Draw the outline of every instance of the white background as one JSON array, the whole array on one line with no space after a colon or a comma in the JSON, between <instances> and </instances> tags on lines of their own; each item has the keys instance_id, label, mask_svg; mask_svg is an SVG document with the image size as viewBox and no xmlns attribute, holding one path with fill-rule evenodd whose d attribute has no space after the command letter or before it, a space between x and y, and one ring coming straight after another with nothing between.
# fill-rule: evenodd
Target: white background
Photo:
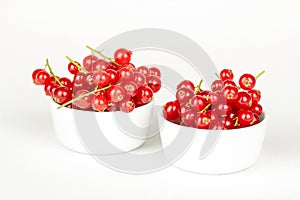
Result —
<instances>
[{"instance_id":1,"label":"white background","mask_svg":"<svg viewBox=\"0 0 300 200\"><path fill-rule=\"evenodd\" d=\"M229 0L225 1L157 0L147 1L137 0L115 1L30 1L0 0L0 7L0 97L0 199L108 199L229 199L299 199L300 169L299 103L300 63L299 57L300 49L300 2L296 0L276 1L247 1ZM191 38L202 46L217 65L221 67L232 67L253 73L266 69L267 73L258 81L270 117L267 135L261 155L256 165L247 171L231 175L219 176L207 176L188 173L172 167L154 174L134 176L115 172L102 166L90 157L69 151L61 146L54 135L48 103L43 93L32 84L30 72L44 64L44 60L47 56L59 72L66 72L66 62L64 56L69 55L75 58L86 53L85 44L96 46L116 34L133 29L146 27L165 28L180 32Z\"/></svg>"}]
</instances>

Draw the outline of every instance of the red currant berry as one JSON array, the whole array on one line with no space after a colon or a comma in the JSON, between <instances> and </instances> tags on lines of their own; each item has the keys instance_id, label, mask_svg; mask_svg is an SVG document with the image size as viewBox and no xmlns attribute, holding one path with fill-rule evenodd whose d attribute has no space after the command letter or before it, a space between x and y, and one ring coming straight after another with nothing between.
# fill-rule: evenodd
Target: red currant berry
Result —
<instances>
[{"instance_id":1,"label":"red currant berry","mask_svg":"<svg viewBox=\"0 0 300 200\"><path fill-rule=\"evenodd\" d=\"M159 91L161 87L161 81L159 77L153 75L149 75L151 76L148 76L146 80L147 84L153 91L155 93Z\"/></svg>"},{"instance_id":2,"label":"red currant berry","mask_svg":"<svg viewBox=\"0 0 300 200\"><path fill-rule=\"evenodd\" d=\"M105 71L109 66L110 65L108 61L107 63L107 61L103 59L99 59L97 60L93 63L93 67L92 70L95 71Z\"/></svg>"},{"instance_id":3,"label":"red currant berry","mask_svg":"<svg viewBox=\"0 0 300 200\"><path fill-rule=\"evenodd\" d=\"M222 81L229 80L233 80L234 76L233 72L231 71L233 70L227 69L223 69L220 73L220 78Z\"/></svg>"},{"instance_id":4,"label":"red currant berry","mask_svg":"<svg viewBox=\"0 0 300 200\"><path fill-rule=\"evenodd\" d=\"M239 93L237 87L230 86L226 86L224 89L223 87L222 94L224 98L228 103L232 103L236 101L238 99Z\"/></svg>"},{"instance_id":5,"label":"red currant berry","mask_svg":"<svg viewBox=\"0 0 300 200\"><path fill-rule=\"evenodd\" d=\"M244 74L240 77L239 82L239 84L242 89L246 90L250 90L254 88L256 83L256 80L254 76L250 74Z\"/></svg>"},{"instance_id":6,"label":"red currant berry","mask_svg":"<svg viewBox=\"0 0 300 200\"><path fill-rule=\"evenodd\" d=\"M109 101L110 100L112 102L119 102L123 100L126 94L125 89L120 86L116 85L112 85L107 91L107 96Z\"/></svg>"},{"instance_id":7,"label":"red currant berry","mask_svg":"<svg viewBox=\"0 0 300 200\"><path fill-rule=\"evenodd\" d=\"M93 67L94 63L99 59L95 56L93 55L89 55L85 57L83 61L83 65L86 70L90 72L93 71Z\"/></svg>"},{"instance_id":8,"label":"red currant berry","mask_svg":"<svg viewBox=\"0 0 300 200\"><path fill-rule=\"evenodd\" d=\"M232 108L231 104L227 104L223 102L220 103L215 106L216 111L220 116L224 116L228 115L232 112Z\"/></svg>"},{"instance_id":9,"label":"red currant berry","mask_svg":"<svg viewBox=\"0 0 300 200\"><path fill-rule=\"evenodd\" d=\"M135 65L131 63L127 64L125 64L120 67L123 68L127 68L132 71L135 71Z\"/></svg>"},{"instance_id":10,"label":"red currant berry","mask_svg":"<svg viewBox=\"0 0 300 200\"><path fill-rule=\"evenodd\" d=\"M73 91L77 91L84 88L84 85L83 85L86 80L86 75L84 73L80 72L79 72L74 76L73 85Z\"/></svg>"},{"instance_id":11,"label":"red currant berry","mask_svg":"<svg viewBox=\"0 0 300 200\"><path fill-rule=\"evenodd\" d=\"M54 90L53 95L53 99L56 103L61 104L67 103L68 101L72 100L72 91L68 88L63 86L59 86L61 87L58 87Z\"/></svg>"},{"instance_id":12,"label":"red currant berry","mask_svg":"<svg viewBox=\"0 0 300 200\"><path fill-rule=\"evenodd\" d=\"M109 101L108 106L106 110L110 112L117 111L119 107L119 103L115 102L110 102Z\"/></svg>"},{"instance_id":13,"label":"red currant berry","mask_svg":"<svg viewBox=\"0 0 300 200\"><path fill-rule=\"evenodd\" d=\"M195 127L196 127L200 129L208 129L210 127L211 121L210 116L206 113L202 113L198 115L196 115L195 120Z\"/></svg>"},{"instance_id":14,"label":"red currant berry","mask_svg":"<svg viewBox=\"0 0 300 200\"><path fill-rule=\"evenodd\" d=\"M192 97L190 101L190 105L191 109L197 112L198 112L204 109L207 105L207 101L203 99L203 98L198 95L196 95Z\"/></svg>"},{"instance_id":15,"label":"red currant berry","mask_svg":"<svg viewBox=\"0 0 300 200\"><path fill-rule=\"evenodd\" d=\"M224 130L233 129L234 127L235 121L231 118L227 116L224 118L223 118L221 122Z\"/></svg>"},{"instance_id":16,"label":"red currant berry","mask_svg":"<svg viewBox=\"0 0 300 200\"><path fill-rule=\"evenodd\" d=\"M44 70L42 69L37 69L33 71L32 75L32 79L34 84L38 85L37 78L37 74L42 71Z\"/></svg>"},{"instance_id":17,"label":"red currant berry","mask_svg":"<svg viewBox=\"0 0 300 200\"><path fill-rule=\"evenodd\" d=\"M103 95L100 94L100 95L93 96L95 97L92 99L92 108L96 111L102 112L106 110L108 107L108 102L107 98Z\"/></svg>"},{"instance_id":18,"label":"red currant berry","mask_svg":"<svg viewBox=\"0 0 300 200\"><path fill-rule=\"evenodd\" d=\"M253 113L257 114L259 116L262 114L263 110L262 106L259 104L256 104L252 105L251 109Z\"/></svg>"},{"instance_id":19,"label":"red currant berry","mask_svg":"<svg viewBox=\"0 0 300 200\"><path fill-rule=\"evenodd\" d=\"M180 119L180 105L178 101L174 101L166 103L163 107L163 113L166 120L171 121L176 121Z\"/></svg>"},{"instance_id":20,"label":"red currant berry","mask_svg":"<svg viewBox=\"0 0 300 200\"><path fill-rule=\"evenodd\" d=\"M148 103L152 100L153 96L153 92L151 88L147 86L142 86L138 88L136 93L136 97L137 101L143 104L147 104Z\"/></svg>"},{"instance_id":21,"label":"red currant berry","mask_svg":"<svg viewBox=\"0 0 300 200\"><path fill-rule=\"evenodd\" d=\"M161 73L159 69L155 67L151 67L150 69L149 67L149 75L153 75L159 77L161 77Z\"/></svg>"},{"instance_id":22,"label":"red currant berry","mask_svg":"<svg viewBox=\"0 0 300 200\"><path fill-rule=\"evenodd\" d=\"M145 75L146 79L148 77L150 72L149 71L148 67L144 66L141 66L137 68L136 71L141 73Z\"/></svg>"},{"instance_id":23,"label":"red currant berry","mask_svg":"<svg viewBox=\"0 0 300 200\"><path fill-rule=\"evenodd\" d=\"M49 73L47 71L43 70L38 70L40 71L36 72L37 71L33 72L33 75L35 75L35 79L33 80L36 85L45 85L46 82L49 81L50 77Z\"/></svg>"},{"instance_id":24,"label":"red currant berry","mask_svg":"<svg viewBox=\"0 0 300 200\"><path fill-rule=\"evenodd\" d=\"M132 52L126 49L122 48L118 49L114 54L115 63L116 61L117 63L122 65L126 64L129 64L131 59Z\"/></svg>"},{"instance_id":25,"label":"red currant berry","mask_svg":"<svg viewBox=\"0 0 300 200\"><path fill-rule=\"evenodd\" d=\"M187 88L181 88L178 90L177 90L176 94L176 98L179 102L180 104L183 103L189 102L189 101L194 95L194 91L189 88L185 87Z\"/></svg>"},{"instance_id":26,"label":"red currant berry","mask_svg":"<svg viewBox=\"0 0 300 200\"><path fill-rule=\"evenodd\" d=\"M134 72L134 81L137 85L138 87L142 86L146 84L146 78L144 74L140 72Z\"/></svg>"},{"instance_id":27,"label":"red currant berry","mask_svg":"<svg viewBox=\"0 0 300 200\"><path fill-rule=\"evenodd\" d=\"M238 109L247 109L251 107L252 105L252 101L251 97L247 92L241 91L241 93L240 91L237 99L234 103L235 107Z\"/></svg>"},{"instance_id":28,"label":"red currant berry","mask_svg":"<svg viewBox=\"0 0 300 200\"><path fill-rule=\"evenodd\" d=\"M99 77L98 81L96 77L94 80L96 81L98 88L102 88L108 85L111 81L110 74L105 71L101 71L103 72L97 73L99 74L95 76Z\"/></svg>"},{"instance_id":29,"label":"red currant berry","mask_svg":"<svg viewBox=\"0 0 300 200\"><path fill-rule=\"evenodd\" d=\"M126 95L129 96L135 96L137 91L138 87L136 83L131 81L132 82L125 83L122 85L126 92Z\"/></svg>"},{"instance_id":30,"label":"red currant berry","mask_svg":"<svg viewBox=\"0 0 300 200\"><path fill-rule=\"evenodd\" d=\"M92 93L91 95L85 96L75 101L75 103L76 107L77 107L83 110L89 110L87 109L91 108L92 104L92 100L94 96ZM76 92L74 98L76 98L82 95L84 95L90 91L84 89L82 90L80 90Z\"/></svg>"},{"instance_id":31,"label":"red currant berry","mask_svg":"<svg viewBox=\"0 0 300 200\"><path fill-rule=\"evenodd\" d=\"M197 114L196 112L192 110L189 110L187 111L181 115L182 120L184 125L191 127L194 127L195 123L195 118Z\"/></svg>"},{"instance_id":32,"label":"red currant berry","mask_svg":"<svg viewBox=\"0 0 300 200\"><path fill-rule=\"evenodd\" d=\"M254 117L254 113L252 111L248 110L241 110L238 115L238 121L242 126L246 127L252 125L255 119Z\"/></svg>"},{"instance_id":33,"label":"red currant berry","mask_svg":"<svg viewBox=\"0 0 300 200\"><path fill-rule=\"evenodd\" d=\"M223 88L224 88L228 86L237 87L234 81L230 80L225 80L224 82L223 80L222 87Z\"/></svg>"},{"instance_id":34,"label":"red currant berry","mask_svg":"<svg viewBox=\"0 0 300 200\"><path fill-rule=\"evenodd\" d=\"M134 72L131 70L127 68L120 68L117 73L118 73L118 75L119 81L124 82L129 82L134 80Z\"/></svg>"},{"instance_id":35,"label":"red currant berry","mask_svg":"<svg viewBox=\"0 0 300 200\"><path fill-rule=\"evenodd\" d=\"M121 111L127 113L132 112L134 110L135 106L135 101L131 98L127 100L125 100L125 99L119 103L120 112Z\"/></svg>"},{"instance_id":36,"label":"red currant berry","mask_svg":"<svg viewBox=\"0 0 300 200\"><path fill-rule=\"evenodd\" d=\"M213 83L211 85L212 92L213 91L221 91L223 86L223 84L222 80L217 80L213 81Z\"/></svg>"},{"instance_id":37,"label":"red currant berry","mask_svg":"<svg viewBox=\"0 0 300 200\"><path fill-rule=\"evenodd\" d=\"M53 91L57 86L58 88L58 85L51 83L46 83L44 87L44 90L46 94L46 96L51 96Z\"/></svg>"},{"instance_id":38,"label":"red currant berry","mask_svg":"<svg viewBox=\"0 0 300 200\"><path fill-rule=\"evenodd\" d=\"M220 94L219 92L210 92L208 98L209 96L209 100L208 102L213 105L217 104L222 101L223 101L223 99ZM204 98L202 97L201 97L202 99Z\"/></svg>"},{"instance_id":39,"label":"red currant berry","mask_svg":"<svg viewBox=\"0 0 300 200\"><path fill-rule=\"evenodd\" d=\"M62 85L69 88L70 89L72 89L73 84L71 83L73 82L69 81L71 80L65 77L61 78L59 80Z\"/></svg>"},{"instance_id":40,"label":"red currant berry","mask_svg":"<svg viewBox=\"0 0 300 200\"><path fill-rule=\"evenodd\" d=\"M71 62L68 64L68 69L70 73L74 75L78 73L79 71L79 70L75 64ZM77 61L76 63L80 66L80 65Z\"/></svg>"},{"instance_id":41,"label":"red currant berry","mask_svg":"<svg viewBox=\"0 0 300 200\"><path fill-rule=\"evenodd\" d=\"M188 88L192 90L193 92L195 90L195 86L194 85L191 81L187 80L184 80L177 85L177 90L181 89L182 88Z\"/></svg>"},{"instance_id":42,"label":"red currant berry","mask_svg":"<svg viewBox=\"0 0 300 200\"><path fill-rule=\"evenodd\" d=\"M258 104L261 98L261 92L259 90L255 90L254 89L247 91L249 95L250 94L252 100L252 104Z\"/></svg>"},{"instance_id":43,"label":"red currant berry","mask_svg":"<svg viewBox=\"0 0 300 200\"><path fill-rule=\"evenodd\" d=\"M106 71L110 76L110 82L112 85L116 85L118 83L119 79L118 78L118 74L116 70L111 69L107 69Z\"/></svg>"}]
</instances>

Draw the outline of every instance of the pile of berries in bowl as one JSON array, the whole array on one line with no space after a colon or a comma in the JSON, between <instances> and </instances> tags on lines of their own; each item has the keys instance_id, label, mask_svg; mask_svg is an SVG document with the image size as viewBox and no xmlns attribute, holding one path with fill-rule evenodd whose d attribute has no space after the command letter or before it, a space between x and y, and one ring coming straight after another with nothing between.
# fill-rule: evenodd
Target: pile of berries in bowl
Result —
<instances>
[{"instance_id":1,"label":"pile of berries in bowl","mask_svg":"<svg viewBox=\"0 0 300 200\"><path fill-rule=\"evenodd\" d=\"M73 150L86 153L86 149L84 149L76 127L78 122L74 121L74 113L78 113L84 115L87 113L96 117L100 127L104 130L107 125L107 130L103 131L109 142L116 146L118 150L111 152L105 152L105 150L97 152L93 152L93 154L112 154L131 150L143 144L144 139L135 138L123 133L121 129L115 123L115 117L117 113L127 114L136 126L142 126L141 138L145 138L146 132L146 128L150 123L151 108L153 107L153 94L159 91L161 87L161 74L159 69L155 67L140 66L136 68L131 62L132 52L124 48L121 48L115 51L113 58L106 56L102 52L87 46L92 53L83 59L82 64L66 56L68 60L67 68L72 78L60 77L54 74L53 70L47 58L45 68L36 69L32 74L34 84L43 86L46 95L52 98L50 102L52 108L53 120L57 135L62 143L67 147Z\"/></svg>"},{"instance_id":2,"label":"pile of berries in bowl","mask_svg":"<svg viewBox=\"0 0 300 200\"><path fill-rule=\"evenodd\" d=\"M182 169L196 173L211 174L225 174L240 171L253 165L257 159L261 150L264 138L266 126L266 114L261 105L261 92L255 88L257 79L265 72L263 71L255 76L248 73L243 74L238 78L238 82L234 82L234 72L230 69L222 69L220 73L216 73L217 79L212 82L210 86L210 90L205 90L201 88L202 80L196 87L190 80L184 80L177 85L176 100L168 102L162 107L162 113L159 114L160 123L162 127L160 131L161 140L163 148L167 148L172 144L176 144L176 140L180 133L188 137L191 133L193 139L186 148L185 153L173 164ZM168 152L166 152L166 157L169 157Z\"/></svg>"},{"instance_id":3,"label":"pile of berries in bowl","mask_svg":"<svg viewBox=\"0 0 300 200\"><path fill-rule=\"evenodd\" d=\"M168 102L163 106L163 112L166 119L170 121L182 125L202 129L218 129L223 130L247 127L254 125L260 122L260 117L263 111L263 109L260 104L261 94L260 90L254 89L257 80L264 72L264 70L255 77L249 73L244 74L239 78L238 85L233 81L234 75L231 69L223 69L218 76L220 78L212 82L211 86L211 90L205 90L201 89L202 79L196 87L191 81L187 80L182 81L177 85L176 100Z\"/></svg>"}]
</instances>

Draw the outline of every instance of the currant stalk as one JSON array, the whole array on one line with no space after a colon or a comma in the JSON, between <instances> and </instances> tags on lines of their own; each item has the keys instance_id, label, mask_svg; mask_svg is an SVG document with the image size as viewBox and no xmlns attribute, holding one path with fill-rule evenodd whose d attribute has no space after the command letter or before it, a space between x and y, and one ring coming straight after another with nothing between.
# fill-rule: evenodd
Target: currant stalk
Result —
<instances>
[{"instance_id":1,"label":"currant stalk","mask_svg":"<svg viewBox=\"0 0 300 200\"><path fill-rule=\"evenodd\" d=\"M49 71L51 76L54 77L56 83L57 82L60 86L64 86L60 81L58 77L54 74L52 69L49 63L49 61L47 57L46 60L45 68L48 67Z\"/></svg>"},{"instance_id":2,"label":"currant stalk","mask_svg":"<svg viewBox=\"0 0 300 200\"><path fill-rule=\"evenodd\" d=\"M103 54L102 51L98 51L87 45L86 48L87 48L93 52L91 53L96 53L102 57L102 58L107 60L113 63L118 66L121 66L119 63L115 62L113 58L108 57Z\"/></svg>"}]
</instances>

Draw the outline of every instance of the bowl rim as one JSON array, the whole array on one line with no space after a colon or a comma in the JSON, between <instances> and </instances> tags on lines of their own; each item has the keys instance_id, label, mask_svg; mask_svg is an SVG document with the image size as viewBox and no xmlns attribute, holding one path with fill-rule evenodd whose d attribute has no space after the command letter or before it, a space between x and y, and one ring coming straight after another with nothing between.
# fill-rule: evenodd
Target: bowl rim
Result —
<instances>
[{"instance_id":1,"label":"bowl rim","mask_svg":"<svg viewBox=\"0 0 300 200\"><path fill-rule=\"evenodd\" d=\"M165 122L174 126L176 126L180 128L182 127L185 128L193 129L198 132L207 132L216 133L220 133L227 132L225 133L232 132L240 132L242 130L248 129L252 129L256 127L266 123L268 117L267 116L265 111L264 110L260 117L261 119L261 121L260 122L256 124L251 126L245 127L234 129L217 130L213 129L200 129L192 127L185 126L179 125L166 119L165 118L163 114L162 108L158 114L160 118L162 118Z\"/></svg>"}]
</instances>

